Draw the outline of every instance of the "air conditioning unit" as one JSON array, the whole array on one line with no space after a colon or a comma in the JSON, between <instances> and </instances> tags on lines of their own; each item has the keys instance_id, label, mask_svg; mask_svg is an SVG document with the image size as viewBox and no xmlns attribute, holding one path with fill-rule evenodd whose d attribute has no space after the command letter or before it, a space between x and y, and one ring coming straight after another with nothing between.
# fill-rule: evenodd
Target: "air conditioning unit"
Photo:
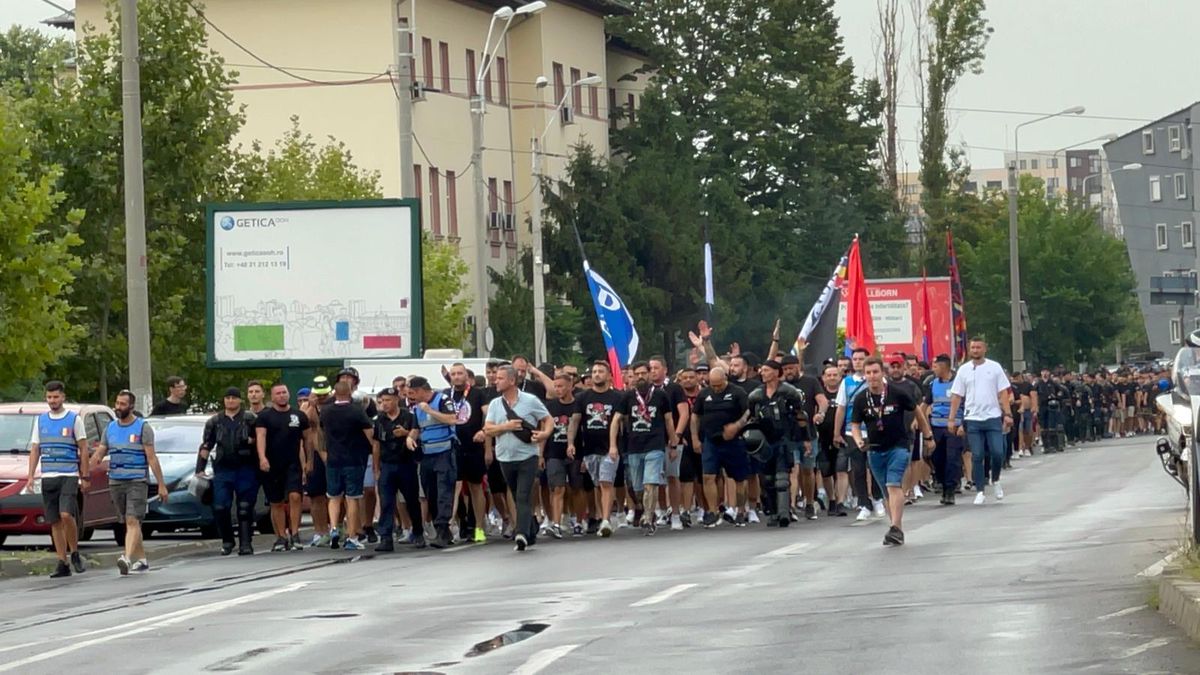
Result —
<instances>
[{"instance_id":1,"label":"air conditioning unit","mask_svg":"<svg viewBox=\"0 0 1200 675\"><path fill-rule=\"evenodd\" d=\"M411 88L412 92L412 98L413 102L425 101L427 98L425 85L419 81L414 81Z\"/></svg>"},{"instance_id":2,"label":"air conditioning unit","mask_svg":"<svg viewBox=\"0 0 1200 675\"><path fill-rule=\"evenodd\" d=\"M502 214L498 212L492 212L488 214L487 225L489 230L500 230L502 223Z\"/></svg>"},{"instance_id":3,"label":"air conditioning unit","mask_svg":"<svg viewBox=\"0 0 1200 675\"><path fill-rule=\"evenodd\" d=\"M515 231L515 219L514 215L510 213L505 213L507 214L502 214L503 226L504 231Z\"/></svg>"},{"instance_id":4,"label":"air conditioning unit","mask_svg":"<svg viewBox=\"0 0 1200 675\"><path fill-rule=\"evenodd\" d=\"M563 126L573 125L575 122L575 114L573 108L565 106L560 109L560 118Z\"/></svg>"}]
</instances>

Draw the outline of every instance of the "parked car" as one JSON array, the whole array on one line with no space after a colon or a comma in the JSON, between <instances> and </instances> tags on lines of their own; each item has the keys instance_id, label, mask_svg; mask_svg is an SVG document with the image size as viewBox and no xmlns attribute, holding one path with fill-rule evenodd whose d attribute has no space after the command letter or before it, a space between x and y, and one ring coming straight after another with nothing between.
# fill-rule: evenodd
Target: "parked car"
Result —
<instances>
[{"instance_id":1,"label":"parked car","mask_svg":"<svg viewBox=\"0 0 1200 675\"><path fill-rule=\"evenodd\" d=\"M37 416L49 410L45 402L0 403L0 545L10 536L29 535L50 535L51 526L45 520L41 494L24 494L32 435ZM118 524L118 516L110 498L107 477L108 459L91 466L90 487L79 495L81 515L79 522L80 540L89 540L97 528L115 528ZM84 419L89 451L94 451L99 442L101 431L116 417L111 409L102 405L67 403L65 407L78 413ZM40 469L35 475L35 481L40 479Z\"/></svg>"},{"instance_id":2,"label":"parked car","mask_svg":"<svg viewBox=\"0 0 1200 675\"><path fill-rule=\"evenodd\" d=\"M147 420L154 432L155 449L169 493L166 503L153 496L148 503L148 512L143 524L143 537L149 537L155 532L173 532L183 530L198 530L206 538L217 537L217 531L211 506L188 492L189 481L195 472L197 452L202 440L204 426L209 415L151 416ZM264 493L260 490L255 516L257 529L262 533L271 533L270 512ZM156 495L157 485L152 475L149 494ZM205 473L211 478L211 462Z\"/></svg>"}]
</instances>

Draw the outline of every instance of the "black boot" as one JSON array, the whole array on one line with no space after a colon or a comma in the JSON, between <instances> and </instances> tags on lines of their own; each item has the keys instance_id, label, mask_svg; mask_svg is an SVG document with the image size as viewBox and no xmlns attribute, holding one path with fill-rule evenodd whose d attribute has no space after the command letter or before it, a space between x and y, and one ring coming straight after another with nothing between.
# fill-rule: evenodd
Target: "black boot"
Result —
<instances>
[{"instance_id":1,"label":"black boot","mask_svg":"<svg viewBox=\"0 0 1200 675\"><path fill-rule=\"evenodd\" d=\"M252 543L254 522L250 519L244 519L239 521L238 537L239 543L238 556L252 555L254 554Z\"/></svg>"},{"instance_id":2,"label":"black boot","mask_svg":"<svg viewBox=\"0 0 1200 675\"><path fill-rule=\"evenodd\" d=\"M231 511L228 509L214 509L214 515L215 525L222 542L221 555L225 556L231 554L234 549L235 545L233 526L231 519Z\"/></svg>"}]
</instances>

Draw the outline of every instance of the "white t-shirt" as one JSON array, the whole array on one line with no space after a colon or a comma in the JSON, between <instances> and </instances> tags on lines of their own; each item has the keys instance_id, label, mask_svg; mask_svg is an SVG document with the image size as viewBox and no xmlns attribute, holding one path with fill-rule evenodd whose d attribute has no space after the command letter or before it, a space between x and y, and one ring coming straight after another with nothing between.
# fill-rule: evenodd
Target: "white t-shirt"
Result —
<instances>
[{"instance_id":1,"label":"white t-shirt","mask_svg":"<svg viewBox=\"0 0 1200 675\"><path fill-rule=\"evenodd\" d=\"M83 416L77 414L74 425L74 432L76 440L86 440L87 436ZM31 438L31 443L40 444L40 429L35 420ZM58 414L48 411L49 417L54 420L61 420L68 414L68 410L64 409ZM63 476L74 476L78 473L42 473L43 478Z\"/></svg>"},{"instance_id":2,"label":"white t-shirt","mask_svg":"<svg viewBox=\"0 0 1200 675\"><path fill-rule=\"evenodd\" d=\"M996 362L986 358L982 364L977 364L973 361L966 363L958 370L951 388L951 394L965 398L964 419L971 421L984 421L1002 417L1005 413L1000 404L999 397L1000 393L1010 388L1011 384L1000 365Z\"/></svg>"}]
</instances>

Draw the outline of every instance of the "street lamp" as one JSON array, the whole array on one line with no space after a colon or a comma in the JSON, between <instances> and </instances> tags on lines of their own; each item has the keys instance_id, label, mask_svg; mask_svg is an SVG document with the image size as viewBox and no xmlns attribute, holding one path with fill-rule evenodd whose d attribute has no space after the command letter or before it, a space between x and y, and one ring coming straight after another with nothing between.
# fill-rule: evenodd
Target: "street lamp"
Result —
<instances>
[{"instance_id":1,"label":"street lamp","mask_svg":"<svg viewBox=\"0 0 1200 675\"><path fill-rule=\"evenodd\" d=\"M1019 132L1021 127L1055 117L1072 114L1077 115L1085 112L1084 106L1075 106L1052 114L1046 115L1017 125L1014 131L1014 159L1008 169L1009 189L1010 297L1013 373L1023 372L1025 368L1021 306L1018 229L1018 178L1017 167L1019 159Z\"/></svg>"},{"instance_id":2,"label":"street lamp","mask_svg":"<svg viewBox=\"0 0 1200 675\"><path fill-rule=\"evenodd\" d=\"M548 359L548 351L546 339L546 326L543 248L541 214L542 209L541 176L542 142L567 101L577 87L601 85L603 79L597 74L572 82L561 99L547 118L546 124L541 134L532 140L533 205L531 212L531 230L533 242L533 278L535 343L534 347L535 363L545 363ZM542 77L536 81L539 91L547 85L546 79Z\"/></svg>"},{"instance_id":3,"label":"street lamp","mask_svg":"<svg viewBox=\"0 0 1200 675\"><path fill-rule=\"evenodd\" d=\"M1140 163L1135 162L1127 164L1109 171L1110 174L1122 171L1130 171L1141 170L1144 166ZM1082 182L1081 189L1082 194L1085 199L1087 198L1087 181L1093 178L1101 177L1102 173L1095 173L1085 176Z\"/></svg>"},{"instance_id":4,"label":"street lamp","mask_svg":"<svg viewBox=\"0 0 1200 675\"><path fill-rule=\"evenodd\" d=\"M1114 133L1108 133L1083 141L1059 148L1052 153L1052 158L1056 160L1059 155L1063 154L1065 159L1065 151L1079 146L1093 143L1099 141L1106 143L1116 140L1119 137ZM1063 173L1065 178L1068 167L1063 166ZM1056 167L1054 171L1054 177L1057 178L1058 168Z\"/></svg>"},{"instance_id":5,"label":"street lamp","mask_svg":"<svg viewBox=\"0 0 1200 675\"><path fill-rule=\"evenodd\" d=\"M487 345L488 323L488 291L487 262L485 251L488 227L485 200L486 186L483 165L484 129L483 118L486 113L486 104L483 97L483 83L489 72L498 51L514 19L519 16L536 14L546 8L546 3L540 0L524 4L515 10L509 6L502 6L493 13L475 77L475 91L470 100L473 143L472 158L476 219L475 292L476 300L475 311L476 357L488 357L490 349ZM502 30L494 46L489 47L497 20L504 21Z\"/></svg>"}]
</instances>

